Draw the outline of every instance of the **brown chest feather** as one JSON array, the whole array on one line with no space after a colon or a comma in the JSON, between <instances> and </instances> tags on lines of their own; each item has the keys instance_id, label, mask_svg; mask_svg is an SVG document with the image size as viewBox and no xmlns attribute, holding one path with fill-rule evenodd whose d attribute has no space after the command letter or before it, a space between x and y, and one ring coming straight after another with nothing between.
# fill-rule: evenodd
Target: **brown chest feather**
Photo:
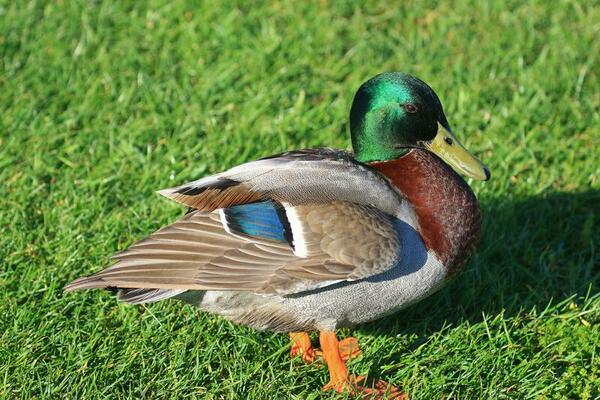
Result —
<instances>
[{"instance_id":1,"label":"brown chest feather","mask_svg":"<svg viewBox=\"0 0 600 400\"><path fill-rule=\"evenodd\" d=\"M406 155L396 160L369 164L391 181L412 205L417 215L420 233L427 248L434 252L451 273L455 272L473 252L479 235L482 217L477 200L471 189L461 177L436 156L424 150L413 149Z\"/></svg>"}]
</instances>

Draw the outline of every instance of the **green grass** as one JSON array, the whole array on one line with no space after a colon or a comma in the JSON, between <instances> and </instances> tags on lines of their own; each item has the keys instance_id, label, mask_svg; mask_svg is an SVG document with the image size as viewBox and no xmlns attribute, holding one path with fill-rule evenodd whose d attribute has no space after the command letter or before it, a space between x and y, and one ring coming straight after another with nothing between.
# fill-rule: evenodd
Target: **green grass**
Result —
<instances>
[{"instance_id":1,"label":"green grass","mask_svg":"<svg viewBox=\"0 0 600 400\"><path fill-rule=\"evenodd\" d=\"M284 1L254 5L154 1L148 5L86 1L0 1L0 398L100 398L313 399L337 397L318 392L327 379L326 370L288 359L288 337L240 327L172 301L137 308L119 304L105 291L62 293L62 287L74 278L100 270L113 253L181 215L183 209L156 195L154 191L213 173L251 159L288 149L316 146L348 147L347 116L353 94L361 82L381 71L400 70L418 75L438 91L455 132L492 169L492 181L472 183L485 211L484 235L477 252L457 280L430 298L391 317L340 334L357 334L365 355L351 363L351 371L381 377L403 387L415 399L600 399L600 104L599 61L600 7L594 2L562 1L460 1L451 2L373 2L368 6L297 3L292 9Z\"/></svg>"}]
</instances>

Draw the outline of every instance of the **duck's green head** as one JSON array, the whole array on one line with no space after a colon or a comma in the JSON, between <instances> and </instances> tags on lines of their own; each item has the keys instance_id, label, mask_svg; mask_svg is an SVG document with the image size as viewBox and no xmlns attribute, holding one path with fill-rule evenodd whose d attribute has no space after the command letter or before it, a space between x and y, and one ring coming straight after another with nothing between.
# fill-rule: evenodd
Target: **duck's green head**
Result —
<instances>
[{"instance_id":1,"label":"duck's green head","mask_svg":"<svg viewBox=\"0 0 600 400\"><path fill-rule=\"evenodd\" d=\"M476 158L469 153L452 134L440 101L434 91L424 82L413 76L396 72L379 74L363 84L355 95L350 114L352 145L357 159L362 162L385 161L396 159L404 155L412 148L422 148L433 152L458 172L475 179L486 180L490 177L489 170Z\"/></svg>"}]
</instances>

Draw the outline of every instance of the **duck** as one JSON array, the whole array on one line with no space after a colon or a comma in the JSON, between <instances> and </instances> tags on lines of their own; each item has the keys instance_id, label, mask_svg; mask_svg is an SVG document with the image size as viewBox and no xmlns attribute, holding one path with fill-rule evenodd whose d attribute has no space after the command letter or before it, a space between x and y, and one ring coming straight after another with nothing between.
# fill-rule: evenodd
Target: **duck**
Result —
<instances>
[{"instance_id":1,"label":"duck","mask_svg":"<svg viewBox=\"0 0 600 400\"><path fill-rule=\"evenodd\" d=\"M317 148L289 151L245 163L211 176L159 191L164 196L188 207L185 216L114 255L112 265L90 276L80 278L65 286L66 291L96 288L113 290L118 300L130 304L143 304L173 298L195 305L201 310L252 328L290 334L292 355L310 363L320 358L328 367L329 381L322 389L378 398L408 398L406 393L381 379L368 386L364 377L349 373L346 361L361 354L356 337L339 340L335 331L389 316L431 295L456 275L473 253L480 233L482 213L474 193L461 175L480 181L490 180L490 170L458 141L451 129L438 96L431 87L417 77L401 72L384 72L363 83L354 96L349 117L352 152L330 148ZM310 333L318 332L320 348L312 347Z\"/></svg>"}]
</instances>

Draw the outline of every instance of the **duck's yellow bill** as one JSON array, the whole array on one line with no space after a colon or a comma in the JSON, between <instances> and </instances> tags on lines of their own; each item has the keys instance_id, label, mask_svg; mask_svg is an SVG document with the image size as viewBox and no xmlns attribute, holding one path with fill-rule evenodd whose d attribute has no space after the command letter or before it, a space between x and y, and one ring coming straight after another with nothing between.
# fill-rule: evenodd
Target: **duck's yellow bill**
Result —
<instances>
[{"instance_id":1,"label":"duck's yellow bill","mask_svg":"<svg viewBox=\"0 0 600 400\"><path fill-rule=\"evenodd\" d=\"M457 172L466 176L479 180L488 180L491 176L487 167L478 159L469 153L465 148L455 137L451 132L438 122L438 129L437 134L431 142L424 143L426 148L438 156L449 165Z\"/></svg>"}]
</instances>

